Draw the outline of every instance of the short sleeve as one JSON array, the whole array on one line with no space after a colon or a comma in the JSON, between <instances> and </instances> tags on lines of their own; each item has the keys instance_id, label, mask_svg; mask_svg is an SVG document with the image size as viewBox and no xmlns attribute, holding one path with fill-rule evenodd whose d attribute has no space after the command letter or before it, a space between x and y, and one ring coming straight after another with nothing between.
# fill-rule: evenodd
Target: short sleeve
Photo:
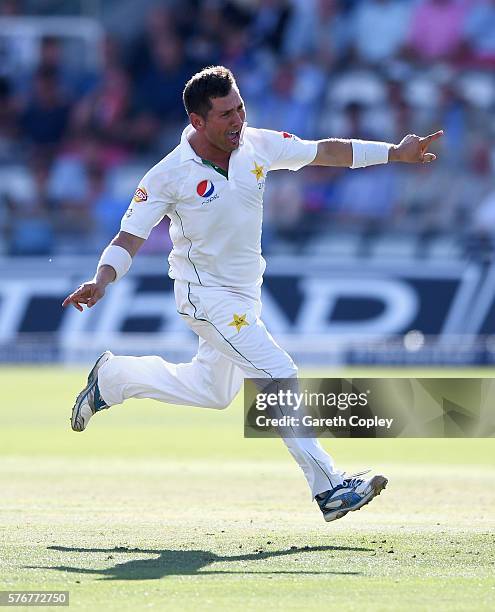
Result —
<instances>
[{"instance_id":1,"label":"short sleeve","mask_svg":"<svg viewBox=\"0 0 495 612\"><path fill-rule=\"evenodd\" d=\"M129 207L123 217L121 223L121 230L145 239L149 237L151 231L162 219L166 214L170 214L175 208L175 203L168 187L169 183L166 172L162 171L157 171L156 167L150 170L143 178L140 182L134 194Z\"/></svg>"},{"instance_id":2,"label":"short sleeve","mask_svg":"<svg viewBox=\"0 0 495 612\"><path fill-rule=\"evenodd\" d=\"M269 170L273 170L286 169L296 171L312 162L315 158L317 153L317 142L300 139L296 136L287 132L277 132L269 130L260 130L262 137L271 158Z\"/></svg>"}]
</instances>

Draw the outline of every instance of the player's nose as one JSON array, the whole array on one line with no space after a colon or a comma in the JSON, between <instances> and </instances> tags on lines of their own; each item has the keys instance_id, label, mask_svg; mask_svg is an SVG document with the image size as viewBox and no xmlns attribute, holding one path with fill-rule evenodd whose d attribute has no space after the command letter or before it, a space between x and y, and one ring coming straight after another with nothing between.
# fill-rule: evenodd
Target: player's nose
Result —
<instances>
[{"instance_id":1,"label":"player's nose","mask_svg":"<svg viewBox=\"0 0 495 612\"><path fill-rule=\"evenodd\" d=\"M232 129L238 130L242 127L244 120L242 116L238 111L234 116L233 118Z\"/></svg>"}]
</instances>

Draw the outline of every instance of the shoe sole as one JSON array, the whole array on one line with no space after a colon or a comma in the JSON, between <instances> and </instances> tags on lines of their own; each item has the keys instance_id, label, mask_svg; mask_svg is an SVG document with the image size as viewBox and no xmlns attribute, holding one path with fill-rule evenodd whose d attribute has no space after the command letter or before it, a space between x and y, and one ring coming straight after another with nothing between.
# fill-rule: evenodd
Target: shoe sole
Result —
<instances>
[{"instance_id":1,"label":"shoe sole","mask_svg":"<svg viewBox=\"0 0 495 612\"><path fill-rule=\"evenodd\" d=\"M73 431L80 432L84 431L85 427L80 418L80 412L82 403L97 381L97 377L95 375L103 363L107 361L110 356L112 355L110 351L106 351L100 355L89 374L87 380L87 384L78 395L72 409L71 422L71 427Z\"/></svg>"},{"instance_id":2,"label":"shoe sole","mask_svg":"<svg viewBox=\"0 0 495 612\"><path fill-rule=\"evenodd\" d=\"M359 510L377 496L378 496L388 483L388 479L380 474L371 479L370 484L372 488L368 494L357 504L344 510L339 511L334 515L329 517L328 519L324 516L326 522L331 522L341 518L349 512L353 512Z\"/></svg>"},{"instance_id":3,"label":"shoe sole","mask_svg":"<svg viewBox=\"0 0 495 612\"><path fill-rule=\"evenodd\" d=\"M350 510L347 510L343 511L339 511L334 515L332 515L327 518L328 517L324 515L324 520L327 522L331 522L339 519L345 516L349 511Z\"/></svg>"}]
</instances>

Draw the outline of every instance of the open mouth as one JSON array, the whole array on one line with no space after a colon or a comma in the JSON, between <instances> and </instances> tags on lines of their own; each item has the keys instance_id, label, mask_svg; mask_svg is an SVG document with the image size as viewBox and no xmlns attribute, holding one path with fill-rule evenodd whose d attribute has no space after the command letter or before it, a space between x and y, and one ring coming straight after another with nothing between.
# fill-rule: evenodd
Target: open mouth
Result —
<instances>
[{"instance_id":1,"label":"open mouth","mask_svg":"<svg viewBox=\"0 0 495 612\"><path fill-rule=\"evenodd\" d=\"M235 130L237 131L232 130L234 131L229 131L227 134L227 138L229 139L231 143L235 145L239 144L240 138L240 130Z\"/></svg>"}]
</instances>

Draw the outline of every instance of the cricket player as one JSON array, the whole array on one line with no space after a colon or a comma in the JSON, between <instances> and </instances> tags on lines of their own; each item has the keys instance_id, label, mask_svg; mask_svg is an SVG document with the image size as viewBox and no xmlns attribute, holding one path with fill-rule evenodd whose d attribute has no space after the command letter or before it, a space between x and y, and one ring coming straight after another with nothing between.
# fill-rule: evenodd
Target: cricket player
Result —
<instances>
[{"instance_id":1,"label":"cricket player","mask_svg":"<svg viewBox=\"0 0 495 612\"><path fill-rule=\"evenodd\" d=\"M87 384L78 396L72 411L71 423L73 431L83 431L94 414L132 398L149 398L168 403L222 409L229 406L246 378L274 380L297 378L297 368L289 355L277 344L262 322L260 293L265 263L261 253L263 194L268 173L277 170L298 170L307 165L335 166L357 168L393 162L428 163L436 158L427 148L443 134L439 132L423 138L409 134L397 145L380 142L331 139L307 141L290 134L247 127L244 103L232 73L225 66L208 67L196 74L185 85L183 100L190 124L184 129L179 145L158 163L143 177L122 220L120 230L101 255L94 278L80 286L63 301L64 308L71 305L83 312L83 305L91 308L104 296L107 285L118 281L127 273L138 250L164 216L169 216L173 248L169 257L169 276L173 278L177 312L199 338L198 353L190 363L173 364L157 356L115 356L108 350L100 356L89 374ZM386 477L359 478L364 473L349 476L335 467L332 459L314 438L283 437L286 446L301 468L326 521L336 520L368 503L387 485Z\"/></svg>"}]
</instances>

